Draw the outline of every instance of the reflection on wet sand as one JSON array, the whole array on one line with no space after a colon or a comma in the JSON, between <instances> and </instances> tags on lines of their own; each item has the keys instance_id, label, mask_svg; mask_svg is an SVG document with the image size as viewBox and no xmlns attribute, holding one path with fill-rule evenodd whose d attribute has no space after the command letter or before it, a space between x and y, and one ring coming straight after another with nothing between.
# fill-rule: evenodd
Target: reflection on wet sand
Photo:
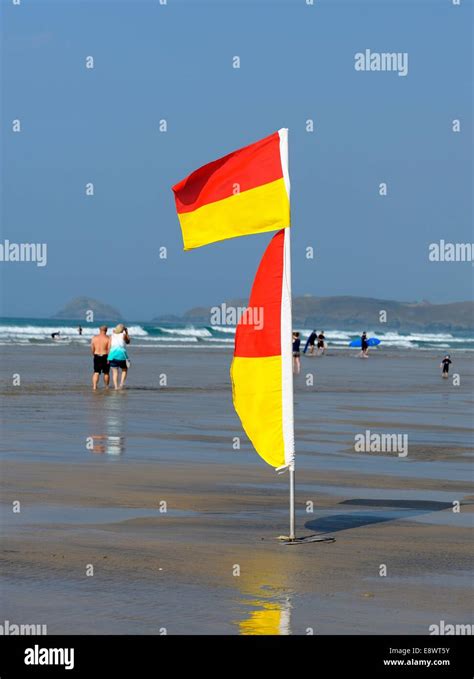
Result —
<instances>
[{"instance_id":1,"label":"reflection on wet sand","mask_svg":"<svg viewBox=\"0 0 474 679\"><path fill-rule=\"evenodd\" d=\"M122 403L112 398L105 398L99 406L95 405L92 409L91 414L91 431L105 431L105 433L95 434L90 434L92 445L88 447L91 453L98 454L121 455L125 450L125 437L122 433L123 429L122 418Z\"/></svg>"},{"instance_id":2,"label":"reflection on wet sand","mask_svg":"<svg viewBox=\"0 0 474 679\"><path fill-rule=\"evenodd\" d=\"M90 437L92 440L92 445L89 452L96 453L105 453L113 455L119 455L123 453L125 449L125 437L121 436L99 435L93 435Z\"/></svg>"},{"instance_id":3,"label":"reflection on wet sand","mask_svg":"<svg viewBox=\"0 0 474 679\"><path fill-rule=\"evenodd\" d=\"M289 597L284 602L280 603L274 602L256 601L248 602L254 606L259 606L260 610L251 611L246 619L238 623L240 635L287 635L291 634L290 623L290 617L291 605Z\"/></svg>"},{"instance_id":4,"label":"reflection on wet sand","mask_svg":"<svg viewBox=\"0 0 474 679\"><path fill-rule=\"evenodd\" d=\"M238 596L239 604L243 611L233 622L239 634L244 635L291 635L291 618L293 593L291 573L295 563L300 559L299 555L295 552L281 550L277 552L257 549L246 555L239 577L235 578L235 583L238 588Z\"/></svg>"}]
</instances>

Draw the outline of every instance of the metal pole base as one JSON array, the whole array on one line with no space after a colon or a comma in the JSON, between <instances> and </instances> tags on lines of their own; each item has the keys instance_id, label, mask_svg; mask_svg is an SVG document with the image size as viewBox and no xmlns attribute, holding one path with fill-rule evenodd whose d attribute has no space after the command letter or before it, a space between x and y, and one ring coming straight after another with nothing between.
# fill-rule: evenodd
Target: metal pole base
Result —
<instances>
[{"instance_id":1,"label":"metal pole base","mask_svg":"<svg viewBox=\"0 0 474 679\"><path fill-rule=\"evenodd\" d=\"M279 536L277 540L280 540L282 544L287 545L291 545L304 544L316 542L335 542L335 538L330 536L320 535L309 535L302 537L291 539L287 536Z\"/></svg>"}]
</instances>

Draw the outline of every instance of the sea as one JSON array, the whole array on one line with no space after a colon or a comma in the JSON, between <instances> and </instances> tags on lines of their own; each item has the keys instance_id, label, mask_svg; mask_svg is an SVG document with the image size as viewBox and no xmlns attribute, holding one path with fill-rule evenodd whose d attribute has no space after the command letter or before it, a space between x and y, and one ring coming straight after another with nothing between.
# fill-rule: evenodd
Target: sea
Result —
<instances>
[{"instance_id":1,"label":"sea","mask_svg":"<svg viewBox=\"0 0 474 679\"><path fill-rule=\"evenodd\" d=\"M233 349L236 327L185 323L154 323L137 321L126 323L135 347L147 348L167 347L186 347L200 350L211 349ZM99 323L81 323L82 335L78 331L79 324L77 320L61 320L34 318L0 318L0 346L11 345L20 345L87 344L92 336L97 333ZM417 331L411 332L383 331L369 328L367 336L380 338L381 342L378 351L384 349L406 349L451 351L455 350L474 351L474 331L460 332L437 332L425 333ZM349 343L359 335L353 331L342 329L325 330L326 341L329 349L348 349ZM299 331L304 342L314 328L294 328ZM52 338L52 333L58 332L59 336Z\"/></svg>"}]
</instances>

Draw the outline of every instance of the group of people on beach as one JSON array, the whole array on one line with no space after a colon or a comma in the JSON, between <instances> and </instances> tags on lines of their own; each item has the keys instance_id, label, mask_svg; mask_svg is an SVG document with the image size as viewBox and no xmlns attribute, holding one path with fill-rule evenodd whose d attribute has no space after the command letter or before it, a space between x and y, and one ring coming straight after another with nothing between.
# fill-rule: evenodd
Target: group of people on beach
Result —
<instances>
[{"instance_id":1,"label":"group of people on beach","mask_svg":"<svg viewBox=\"0 0 474 679\"><path fill-rule=\"evenodd\" d=\"M313 355L316 343L317 346L317 355L321 355L324 354L326 347L324 331L322 331L318 334L317 330L313 330L307 340L303 353L307 352L309 347L309 353ZM293 331L292 338L293 366L293 370L296 374L300 372L301 363L300 358L301 354L300 350L301 346L301 341L300 332L296 331Z\"/></svg>"},{"instance_id":2,"label":"group of people on beach","mask_svg":"<svg viewBox=\"0 0 474 679\"><path fill-rule=\"evenodd\" d=\"M108 326L102 325L99 329L99 333L91 338L91 350L93 357L93 374L92 381L93 391L98 388L100 376L102 373L105 387L109 389L110 375L109 375L111 369L114 389L122 389L125 383L130 363L127 351L127 346L130 342L128 330L121 322L114 329L111 335L108 335ZM327 347L323 330L319 333L314 329L307 340L303 353L307 352L309 347L309 354L314 354L315 344L317 348L317 355L323 355ZM299 331L293 331L292 340L293 372L299 375L301 368L301 339ZM360 357L368 358L369 344L365 330L360 337L361 345ZM449 377L449 367L452 362L448 353L440 364L443 379ZM119 370L122 372L119 379Z\"/></svg>"},{"instance_id":3,"label":"group of people on beach","mask_svg":"<svg viewBox=\"0 0 474 679\"><path fill-rule=\"evenodd\" d=\"M322 356L325 352L327 347L325 334L323 329L319 334L317 330L313 330L306 342L305 348L303 350L304 355L309 350L309 354L314 354L314 347L316 344L316 356ZM301 340L300 333L296 330L294 330L292 339L293 343L293 372L297 374L301 371ZM360 338L360 342L361 350L360 354L361 358L369 358L369 343L365 329Z\"/></svg>"},{"instance_id":4,"label":"group of people on beach","mask_svg":"<svg viewBox=\"0 0 474 679\"><path fill-rule=\"evenodd\" d=\"M318 334L316 330L313 330L307 340L303 353L307 352L309 347L309 355L314 353L315 344L317 344L317 351L316 355L323 355L327 347L323 330ZM293 372L299 375L301 367L301 341L300 332L293 330L292 338ZM365 330L360 337L360 342L361 350L359 354L361 358L368 358L369 341ZM442 361L440 365L442 369L442 377L446 379L449 375L449 367L452 362L448 353Z\"/></svg>"},{"instance_id":5,"label":"group of people on beach","mask_svg":"<svg viewBox=\"0 0 474 679\"><path fill-rule=\"evenodd\" d=\"M305 347L303 351L306 354L308 350L310 355L314 354L315 344L317 349L316 355L323 355L325 352L327 347L325 335L323 330L318 333L317 330L313 330L307 339ZM298 374L301 368L301 350L300 352L301 344L300 332L293 330L292 339L293 365L293 371ZM369 346L366 332L364 331L361 336L361 357L368 358L368 350Z\"/></svg>"},{"instance_id":6,"label":"group of people on beach","mask_svg":"<svg viewBox=\"0 0 474 679\"><path fill-rule=\"evenodd\" d=\"M92 384L93 390L97 389L101 374L103 374L105 389L109 388L110 375L109 374L112 369L112 377L115 390L122 389L125 383L130 362L127 351L127 345L131 343L127 328L121 322L114 329L111 335L108 335L108 326L102 325L99 329L99 333L91 338L91 352L93 356L93 371ZM119 379L119 370L121 371L120 380Z\"/></svg>"},{"instance_id":7,"label":"group of people on beach","mask_svg":"<svg viewBox=\"0 0 474 679\"><path fill-rule=\"evenodd\" d=\"M325 353L326 346L325 339L324 331L322 331L318 334L316 330L313 330L309 336L306 343L303 353L307 352L309 347L309 354L314 354L315 343L317 346L317 355L321 355ZM298 336L299 338L299 333L296 333Z\"/></svg>"}]
</instances>

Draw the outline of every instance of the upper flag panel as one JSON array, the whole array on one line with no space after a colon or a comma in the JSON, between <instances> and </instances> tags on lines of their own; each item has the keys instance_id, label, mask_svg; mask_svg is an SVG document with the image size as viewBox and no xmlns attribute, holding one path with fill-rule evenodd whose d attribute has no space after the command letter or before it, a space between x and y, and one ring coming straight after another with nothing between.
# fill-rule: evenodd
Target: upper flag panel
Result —
<instances>
[{"instance_id":1,"label":"upper flag panel","mask_svg":"<svg viewBox=\"0 0 474 679\"><path fill-rule=\"evenodd\" d=\"M255 143L229 154L198 169L173 187L177 210L182 230L185 249L190 249L228 238L276 230L290 226L290 214L289 199L285 177L286 149L287 139L285 130L273 134Z\"/></svg>"}]
</instances>

